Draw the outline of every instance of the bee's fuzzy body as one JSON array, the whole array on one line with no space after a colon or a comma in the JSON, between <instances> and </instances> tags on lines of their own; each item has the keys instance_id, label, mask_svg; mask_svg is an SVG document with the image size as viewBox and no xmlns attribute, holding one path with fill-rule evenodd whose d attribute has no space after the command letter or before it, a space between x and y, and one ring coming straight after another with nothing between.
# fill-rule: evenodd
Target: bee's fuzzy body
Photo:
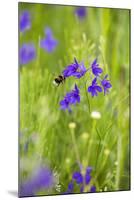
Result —
<instances>
[{"instance_id":1,"label":"bee's fuzzy body","mask_svg":"<svg viewBox=\"0 0 134 200\"><path fill-rule=\"evenodd\" d=\"M60 75L54 79L53 84L57 86L61 85L60 84L65 82L65 77L62 75Z\"/></svg>"}]
</instances>

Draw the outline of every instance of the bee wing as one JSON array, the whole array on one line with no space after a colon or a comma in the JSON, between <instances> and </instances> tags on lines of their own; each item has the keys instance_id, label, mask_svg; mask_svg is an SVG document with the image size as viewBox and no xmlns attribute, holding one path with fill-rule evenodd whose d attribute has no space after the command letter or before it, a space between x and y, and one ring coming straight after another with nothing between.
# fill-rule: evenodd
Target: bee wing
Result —
<instances>
[{"instance_id":1,"label":"bee wing","mask_svg":"<svg viewBox=\"0 0 134 200\"><path fill-rule=\"evenodd\" d=\"M59 84L55 82L57 81L53 80L53 85L58 86Z\"/></svg>"}]
</instances>

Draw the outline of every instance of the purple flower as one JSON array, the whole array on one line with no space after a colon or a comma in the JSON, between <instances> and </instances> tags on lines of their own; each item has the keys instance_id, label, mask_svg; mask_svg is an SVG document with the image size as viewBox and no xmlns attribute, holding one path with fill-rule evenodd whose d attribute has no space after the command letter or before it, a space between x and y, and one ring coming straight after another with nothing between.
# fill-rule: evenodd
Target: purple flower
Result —
<instances>
[{"instance_id":1,"label":"purple flower","mask_svg":"<svg viewBox=\"0 0 134 200\"><path fill-rule=\"evenodd\" d=\"M101 82L102 85L104 90L104 95L109 92L109 88L113 87L112 86L109 80L107 80L108 75L107 74Z\"/></svg>"},{"instance_id":2,"label":"purple flower","mask_svg":"<svg viewBox=\"0 0 134 200\"><path fill-rule=\"evenodd\" d=\"M62 194L69 194L73 192L74 188L74 183L72 181L68 184L68 188L67 191Z\"/></svg>"},{"instance_id":3,"label":"purple flower","mask_svg":"<svg viewBox=\"0 0 134 200\"><path fill-rule=\"evenodd\" d=\"M72 191L74 187L73 182L70 182L68 186L68 190L71 191Z\"/></svg>"},{"instance_id":4,"label":"purple flower","mask_svg":"<svg viewBox=\"0 0 134 200\"><path fill-rule=\"evenodd\" d=\"M64 110L68 109L68 111L71 111L70 107L70 103L68 98L65 96L63 100L60 101L60 105L62 110Z\"/></svg>"},{"instance_id":5,"label":"purple flower","mask_svg":"<svg viewBox=\"0 0 134 200\"><path fill-rule=\"evenodd\" d=\"M89 193L90 192L96 192L96 187L95 186L91 186Z\"/></svg>"},{"instance_id":6,"label":"purple flower","mask_svg":"<svg viewBox=\"0 0 134 200\"><path fill-rule=\"evenodd\" d=\"M77 78L80 78L85 75L86 71L87 71L85 67L83 62L79 63L77 61L75 57L74 59L74 63L71 64L67 66L65 70L62 72L65 78L66 77L73 76Z\"/></svg>"},{"instance_id":7,"label":"purple flower","mask_svg":"<svg viewBox=\"0 0 134 200\"><path fill-rule=\"evenodd\" d=\"M19 55L19 61L21 65L24 65L35 59L36 55L36 52L34 44L30 43L25 44L27 43L23 44L20 48Z\"/></svg>"},{"instance_id":8,"label":"purple flower","mask_svg":"<svg viewBox=\"0 0 134 200\"><path fill-rule=\"evenodd\" d=\"M92 97L97 96L98 96L97 92L102 92L102 88L98 85L97 84L97 78L94 78L92 82L92 85L88 87L88 92L91 93Z\"/></svg>"},{"instance_id":9,"label":"purple flower","mask_svg":"<svg viewBox=\"0 0 134 200\"><path fill-rule=\"evenodd\" d=\"M74 89L70 92L67 93L63 100L60 101L60 103L61 109L66 110L67 108L70 112L71 111L70 106L72 104L80 103L80 93L78 88L76 84L75 85Z\"/></svg>"},{"instance_id":10,"label":"purple flower","mask_svg":"<svg viewBox=\"0 0 134 200\"><path fill-rule=\"evenodd\" d=\"M80 193L83 193L84 189L84 185L83 184L80 188Z\"/></svg>"},{"instance_id":11,"label":"purple flower","mask_svg":"<svg viewBox=\"0 0 134 200\"><path fill-rule=\"evenodd\" d=\"M90 174L86 173L85 176L85 181L86 185L88 185L91 179L91 178Z\"/></svg>"},{"instance_id":12,"label":"purple flower","mask_svg":"<svg viewBox=\"0 0 134 200\"><path fill-rule=\"evenodd\" d=\"M87 14L86 9L85 7L77 7L75 10L75 14L77 15L79 19L84 19L85 18Z\"/></svg>"},{"instance_id":13,"label":"purple flower","mask_svg":"<svg viewBox=\"0 0 134 200\"><path fill-rule=\"evenodd\" d=\"M84 192L84 189L86 189L87 191L88 187L86 186L90 185L91 178L92 178L90 173L91 173L92 168L91 167L87 167L86 169L86 173L84 174L81 173L81 170L80 172L78 171L74 172L72 176L72 179L68 186L68 188L66 192L63 194L68 194L73 192L74 191L74 187L75 183L78 185L79 185L80 193ZM95 186L91 186L89 193L90 192L94 192L96 191L96 187ZM78 186L76 187L78 188Z\"/></svg>"},{"instance_id":14,"label":"purple flower","mask_svg":"<svg viewBox=\"0 0 134 200\"><path fill-rule=\"evenodd\" d=\"M69 99L70 104L73 104L80 103L80 93L78 88L76 84L75 85L74 91L73 89L70 93L67 94L67 95Z\"/></svg>"},{"instance_id":15,"label":"purple flower","mask_svg":"<svg viewBox=\"0 0 134 200\"><path fill-rule=\"evenodd\" d=\"M92 168L91 167L87 167L86 169L85 178L85 183L87 186L90 182L91 178L91 174Z\"/></svg>"},{"instance_id":16,"label":"purple flower","mask_svg":"<svg viewBox=\"0 0 134 200\"><path fill-rule=\"evenodd\" d=\"M99 76L103 71L100 67L99 69L99 64L97 63L97 59L95 59L91 65L92 71L92 72L95 76Z\"/></svg>"},{"instance_id":17,"label":"purple flower","mask_svg":"<svg viewBox=\"0 0 134 200\"><path fill-rule=\"evenodd\" d=\"M74 172L72 178L72 179L76 181L77 184L79 184L83 183L83 177L81 173L79 172Z\"/></svg>"},{"instance_id":18,"label":"purple flower","mask_svg":"<svg viewBox=\"0 0 134 200\"><path fill-rule=\"evenodd\" d=\"M20 188L20 195L21 197L28 196L35 196L37 192L43 189L50 189L54 187L55 183L55 178L51 170L47 167L46 166L44 167L40 166L42 167L37 168L35 172L35 173L32 174L31 178L30 178L23 183Z\"/></svg>"},{"instance_id":19,"label":"purple flower","mask_svg":"<svg viewBox=\"0 0 134 200\"><path fill-rule=\"evenodd\" d=\"M19 27L21 32L23 32L30 29L31 27L31 17L29 11L23 11L20 16L19 21Z\"/></svg>"},{"instance_id":20,"label":"purple flower","mask_svg":"<svg viewBox=\"0 0 134 200\"><path fill-rule=\"evenodd\" d=\"M86 173L89 174L90 174L92 170L92 166L91 168L90 166L86 168Z\"/></svg>"},{"instance_id":21,"label":"purple flower","mask_svg":"<svg viewBox=\"0 0 134 200\"><path fill-rule=\"evenodd\" d=\"M40 45L42 49L43 48L45 50L49 53L53 52L58 44L58 41L53 37L52 30L49 28L47 28L46 27L45 32L46 37L40 41Z\"/></svg>"}]
</instances>

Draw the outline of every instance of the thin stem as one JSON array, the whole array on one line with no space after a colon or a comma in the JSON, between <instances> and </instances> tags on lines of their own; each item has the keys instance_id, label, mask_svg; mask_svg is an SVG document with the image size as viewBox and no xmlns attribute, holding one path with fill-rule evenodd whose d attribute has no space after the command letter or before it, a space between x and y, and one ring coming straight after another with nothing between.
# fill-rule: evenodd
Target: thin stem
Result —
<instances>
[{"instance_id":1,"label":"thin stem","mask_svg":"<svg viewBox=\"0 0 134 200\"><path fill-rule=\"evenodd\" d=\"M78 150L75 136L74 129L71 129L71 133L72 141L73 144L76 157L76 159L79 165L80 165L81 161L80 163L80 158Z\"/></svg>"},{"instance_id":2,"label":"thin stem","mask_svg":"<svg viewBox=\"0 0 134 200\"><path fill-rule=\"evenodd\" d=\"M91 147L93 141L91 137L93 137L93 135L92 135L95 129L96 123L96 119L95 121L94 119L93 124L91 131L91 134L89 142L87 146L88 147L87 154L87 165L89 160Z\"/></svg>"},{"instance_id":3,"label":"thin stem","mask_svg":"<svg viewBox=\"0 0 134 200\"><path fill-rule=\"evenodd\" d=\"M89 114L90 116L91 108L90 103L88 95L86 85L86 81L85 84L85 91L87 100L88 106Z\"/></svg>"},{"instance_id":4,"label":"thin stem","mask_svg":"<svg viewBox=\"0 0 134 200\"><path fill-rule=\"evenodd\" d=\"M117 150L117 159L118 163L116 173L116 178L115 185L116 189L119 189L120 173L121 173L121 159L122 151L121 153L122 149L122 139L120 133L118 135Z\"/></svg>"},{"instance_id":5,"label":"thin stem","mask_svg":"<svg viewBox=\"0 0 134 200\"><path fill-rule=\"evenodd\" d=\"M99 143L97 151L97 154L95 155L98 155L99 153L101 141L101 137L97 128L96 127L96 131L99 138ZM98 161L97 156L96 157L95 167L95 171L97 166Z\"/></svg>"},{"instance_id":6,"label":"thin stem","mask_svg":"<svg viewBox=\"0 0 134 200\"><path fill-rule=\"evenodd\" d=\"M38 68L40 64L40 35L38 38L37 50L37 54L38 58L36 63L37 67Z\"/></svg>"}]
</instances>

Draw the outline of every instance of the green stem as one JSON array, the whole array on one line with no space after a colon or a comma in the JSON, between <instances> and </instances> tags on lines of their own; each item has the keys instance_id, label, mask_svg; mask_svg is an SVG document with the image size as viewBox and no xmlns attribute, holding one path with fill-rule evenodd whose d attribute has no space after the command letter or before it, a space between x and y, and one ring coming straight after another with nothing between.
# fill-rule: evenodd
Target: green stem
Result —
<instances>
[{"instance_id":1,"label":"green stem","mask_svg":"<svg viewBox=\"0 0 134 200\"><path fill-rule=\"evenodd\" d=\"M120 133L118 135L117 150L117 159L118 163L116 173L116 177L115 186L118 191L119 188L120 177L121 169L121 162L122 148L122 139Z\"/></svg>"},{"instance_id":2,"label":"green stem","mask_svg":"<svg viewBox=\"0 0 134 200\"><path fill-rule=\"evenodd\" d=\"M79 165L80 165L81 161L80 163L80 158L78 150L75 136L74 129L71 129L71 133L72 141L73 144L76 157L76 159Z\"/></svg>"},{"instance_id":3,"label":"green stem","mask_svg":"<svg viewBox=\"0 0 134 200\"><path fill-rule=\"evenodd\" d=\"M96 119L95 121L94 119L93 124L91 131L91 135L87 146L88 147L87 154L87 161L86 165L88 165L90 155L92 143L93 141L93 134L92 133L94 132L96 124Z\"/></svg>"},{"instance_id":4,"label":"green stem","mask_svg":"<svg viewBox=\"0 0 134 200\"><path fill-rule=\"evenodd\" d=\"M96 131L99 138L99 142L97 150L96 158L95 167L95 171L97 166L98 160L97 155L98 157L100 148L101 141L101 137L99 133L97 128L96 127Z\"/></svg>"},{"instance_id":5,"label":"green stem","mask_svg":"<svg viewBox=\"0 0 134 200\"><path fill-rule=\"evenodd\" d=\"M90 103L87 91L86 82L85 83L85 92L87 100L88 106L89 114L90 116L91 108Z\"/></svg>"}]
</instances>

